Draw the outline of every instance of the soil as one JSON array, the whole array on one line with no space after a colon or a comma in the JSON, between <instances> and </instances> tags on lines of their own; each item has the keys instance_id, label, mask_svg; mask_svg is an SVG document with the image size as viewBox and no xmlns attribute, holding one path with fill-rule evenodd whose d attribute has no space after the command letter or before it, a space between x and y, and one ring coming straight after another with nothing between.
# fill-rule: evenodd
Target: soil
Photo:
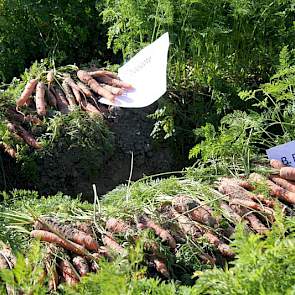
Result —
<instances>
[{"instance_id":1,"label":"soil","mask_svg":"<svg viewBox=\"0 0 295 295\"><path fill-rule=\"evenodd\" d=\"M81 193L83 199L92 200L93 198L92 184L96 184L98 194L102 195L116 187L117 185L127 183L130 176L132 152L133 154L133 161L132 180L136 180L146 175L150 175L179 169L180 165L176 161L170 148L166 143L156 143L150 136L154 122L147 116L155 111L157 104L145 108L137 109L123 109L115 108L111 109L108 121L110 128L114 134L114 152L110 155L106 155L100 170L98 172L95 163L85 165L78 152L74 150L60 154L58 158L50 159L38 164L42 166L41 173L38 177L38 181L31 183L22 180L22 175L20 175L21 167L16 166L13 162L4 155L1 155L5 176L0 166L0 189L4 184L4 175L6 182L6 189L14 188L22 188L38 190L42 194L54 194L61 190L64 194L76 195Z\"/></svg>"}]
</instances>

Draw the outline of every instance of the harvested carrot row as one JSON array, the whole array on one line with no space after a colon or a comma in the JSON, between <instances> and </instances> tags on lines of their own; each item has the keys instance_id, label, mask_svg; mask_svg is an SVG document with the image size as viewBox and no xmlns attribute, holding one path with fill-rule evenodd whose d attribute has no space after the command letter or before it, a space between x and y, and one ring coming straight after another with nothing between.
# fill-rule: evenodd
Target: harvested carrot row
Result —
<instances>
[{"instance_id":1,"label":"harvested carrot row","mask_svg":"<svg viewBox=\"0 0 295 295\"><path fill-rule=\"evenodd\" d=\"M10 122L7 125L7 127L9 131L18 135L29 145L37 149L43 148L42 147L42 145L38 143L34 137L27 131L22 127L19 125L14 124Z\"/></svg>"},{"instance_id":2,"label":"harvested carrot row","mask_svg":"<svg viewBox=\"0 0 295 295\"><path fill-rule=\"evenodd\" d=\"M291 167L282 167L280 170L280 177L281 177L287 180L295 180L295 168Z\"/></svg>"},{"instance_id":3,"label":"harvested carrot row","mask_svg":"<svg viewBox=\"0 0 295 295\"><path fill-rule=\"evenodd\" d=\"M57 219L51 218L47 218L43 217L36 221L34 227L37 229L47 230L51 231L55 231L62 234L65 238L75 242L76 243L80 245L83 245L86 249L91 250L97 251L99 247L97 241L93 239L93 237L83 232L76 229L69 225L64 225L60 223Z\"/></svg>"},{"instance_id":4,"label":"harvested carrot row","mask_svg":"<svg viewBox=\"0 0 295 295\"><path fill-rule=\"evenodd\" d=\"M45 84L42 82L38 82L36 89L36 94L35 99L37 114L40 116L46 116L46 111L45 94Z\"/></svg>"},{"instance_id":5,"label":"harvested carrot row","mask_svg":"<svg viewBox=\"0 0 295 295\"><path fill-rule=\"evenodd\" d=\"M34 230L30 232L31 237L39 239L43 241L56 244L64 248L65 249L82 256L86 256L87 254L87 250L82 246L73 242L60 238L59 236L51 232L43 230Z\"/></svg>"},{"instance_id":6,"label":"harvested carrot row","mask_svg":"<svg viewBox=\"0 0 295 295\"><path fill-rule=\"evenodd\" d=\"M25 88L20 97L16 102L16 106L19 107L23 106L28 100L32 94L36 87L38 82L38 79L33 79L29 81L25 87Z\"/></svg>"},{"instance_id":7,"label":"harvested carrot row","mask_svg":"<svg viewBox=\"0 0 295 295\"><path fill-rule=\"evenodd\" d=\"M115 100L115 96L108 91L101 87L97 81L90 75L86 71L80 70L77 73L78 78L83 82L89 86L94 92L104 97L112 102Z\"/></svg>"},{"instance_id":8,"label":"harvested carrot row","mask_svg":"<svg viewBox=\"0 0 295 295\"><path fill-rule=\"evenodd\" d=\"M294 181L284 179L279 176L275 175L270 175L269 178L275 183L285 189L291 192L294 192L295 194L295 182L292 182Z\"/></svg>"},{"instance_id":9,"label":"harvested carrot row","mask_svg":"<svg viewBox=\"0 0 295 295\"><path fill-rule=\"evenodd\" d=\"M282 167L286 167L282 162L278 160L273 159L271 160L270 161L270 166L273 168L277 169L281 169Z\"/></svg>"},{"instance_id":10,"label":"harvested carrot row","mask_svg":"<svg viewBox=\"0 0 295 295\"><path fill-rule=\"evenodd\" d=\"M156 235L158 235L162 240L163 241L167 241L170 247L173 249L176 247L176 243L175 240L169 232L151 220L145 215L143 215L139 217L139 223L141 228L150 228L154 230Z\"/></svg>"},{"instance_id":11,"label":"harvested carrot row","mask_svg":"<svg viewBox=\"0 0 295 295\"><path fill-rule=\"evenodd\" d=\"M72 265L66 260L62 260L59 265L60 271L61 269L62 276L67 284L70 285L74 285L78 283L79 283L80 280L76 273L73 269Z\"/></svg>"},{"instance_id":12,"label":"harvested carrot row","mask_svg":"<svg viewBox=\"0 0 295 295\"><path fill-rule=\"evenodd\" d=\"M85 276L88 272L89 274L90 270L87 261L84 257L78 256L77 256L73 258L73 264L74 266L77 270L80 275L81 276Z\"/></svg>"}]
</instances>

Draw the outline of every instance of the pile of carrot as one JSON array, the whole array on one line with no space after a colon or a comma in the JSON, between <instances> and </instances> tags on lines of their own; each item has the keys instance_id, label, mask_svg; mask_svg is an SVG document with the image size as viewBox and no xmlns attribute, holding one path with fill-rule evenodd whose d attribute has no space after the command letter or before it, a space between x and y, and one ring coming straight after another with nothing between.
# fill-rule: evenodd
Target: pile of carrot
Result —
<instances>
[{"instance_id":1,"label":"pile of carrot","mask_svg":"<svg viewBox=\"0 0 295 295\"><path fill-rule=\"evenodd\" d=\"M167 200L153 212L147 213L139 213L131 218L117 218L105 216L94 222L92 218L86 223L63 222L56 218L45 216L41 216L36 220L30 233L31 237L41 240L47 250L48 254L44 262L44 270L47 275L50 289L56 289L59 283L77 284L81 278L91 272L99 272L99 259L111 260L116 256L126 257L130 245L135 245L146 231L151 231L156 239L143 241L144 261L142 262L148 269L147 275L155 274L162 280L176 279L174 271L183 245L189 243L201 264L212 266L221 265L235 258L235 253L230 244L231 238L237 224L243 222L246 231L264 235L270 230L275 219L275 210L280 209L284 214L294 216L293 206L295 202L295 168L285 167L280 161L271 161L271 172L268 176L252 173L247 179L243 178L223 177L211 188L217 197L213 208L210 202L201 201L196 197L183 194L176 195Z\"/></svg>"},{"instance_id":2,"label":"pile of carrot","mask_svg":"<svg viewBox=\"0 0 295 295\"><path fill-rule=\"evenodd\" d=\"M46 117L51 117L58 112L66 114L78 108L88 113L91 117L103 119L108 110L103 105L99 103L99 98L104 97L113 102L116 96L120 95L132 88L129 84L121 81L114 73L104 70L78 70L71 73L60 72L56 70L51 69L28 81L19 97L16 101L16 106L6 110L6 119L8 131L15 137L35 149L39 149L43 147L26 128L27 124L34 125L41 125ZM1 143L0 147L8 154L12 157L16 156L15 150L7 143Z\"/></svg>"}]
</instances>

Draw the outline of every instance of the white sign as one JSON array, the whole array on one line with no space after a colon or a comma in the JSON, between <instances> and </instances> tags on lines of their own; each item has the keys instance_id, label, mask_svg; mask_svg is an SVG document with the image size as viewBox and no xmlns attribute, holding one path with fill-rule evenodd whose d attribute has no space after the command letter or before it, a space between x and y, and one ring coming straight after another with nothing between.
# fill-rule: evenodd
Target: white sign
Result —
<instances>
[{"instance_id":1,"label":"white sign","mask_svg":"<svg viewBox=\"0 0 295 295\"><path fill-rule=\"evenodd\" d=\"M295 140L285 144L279 145L270 149L266 150L268 158L271 160L272 159L280 160L285 165L295 167Z\"/></svg>"},{"instance_id":2,"label":"white sign","mask_svg":"<svg viewBox=\"0 0 295 295\"><path fill-rule=\"evenodd\" d=\"M166 75L169 44L169 36L167 32L154 42L143 49L138 53L128 62L118 70L118 75L122 81L130 83L135 89L125 93L124 95L116 97L114 103L104 98L100 98L100 102L106 104L129 108L139 108L147 106L159 99L167 90L167 80Z\"/></svg>"}]
</instances>

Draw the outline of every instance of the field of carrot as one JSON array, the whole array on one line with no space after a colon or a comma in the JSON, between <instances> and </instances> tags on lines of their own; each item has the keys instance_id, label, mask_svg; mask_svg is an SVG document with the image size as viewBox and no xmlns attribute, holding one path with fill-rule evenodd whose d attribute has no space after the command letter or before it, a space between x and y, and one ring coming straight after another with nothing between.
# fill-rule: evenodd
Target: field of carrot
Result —
<instances>
[{"instance_id":1,"label":"field of carrot","mask_svg":"<svg viewBox=\"0 0 295 295\"><path fill-rule=\"evenodd\" d=\"M295 294L295 218L295 169L282 153L281 160L268 159L265 150L295 140L295 98L294 3L290 0L261 1L237 0L142 0L64 1L2 0L0 4L1 27L0 52L0 294L17 295L67 294L162 294ZM99 102L101 97L113 102L117 96L131 89L132 85L121 81L117 74L118 68L166 31L170 37L166 93L150 107L138 110L110 107Z\"/></svg>"}]
</instances>

